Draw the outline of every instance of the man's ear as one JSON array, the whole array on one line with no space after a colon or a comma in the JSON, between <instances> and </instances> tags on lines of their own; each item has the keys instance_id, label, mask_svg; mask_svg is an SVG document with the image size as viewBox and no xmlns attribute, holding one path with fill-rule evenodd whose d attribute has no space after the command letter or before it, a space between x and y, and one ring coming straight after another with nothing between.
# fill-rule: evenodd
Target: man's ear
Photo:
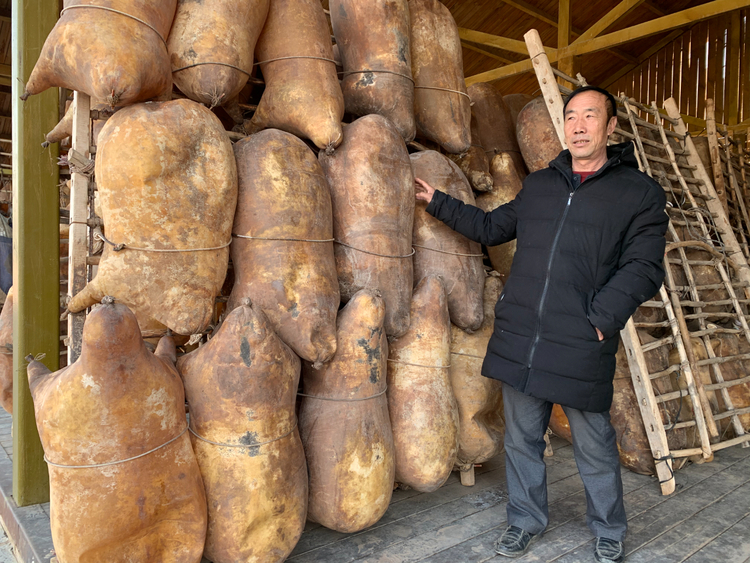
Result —
<instances>
[{"instance_id":1,"label":"man's ear","mask_svg":"<svg viewBox=\"0 0 750 563\"><path fill-rule=\"evenodd\" d=\"M612 119L611 117L607 126L607 136L611 135L614 131L617 126L618 122L617 117L613 115Z\"/></svg>"}]
</instances>

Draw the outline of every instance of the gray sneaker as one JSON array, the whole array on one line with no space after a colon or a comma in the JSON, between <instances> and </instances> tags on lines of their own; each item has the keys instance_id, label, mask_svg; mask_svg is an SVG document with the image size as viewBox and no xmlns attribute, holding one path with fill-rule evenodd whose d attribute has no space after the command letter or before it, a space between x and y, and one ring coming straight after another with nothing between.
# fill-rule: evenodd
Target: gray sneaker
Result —
<instances>
[{"instance_id":1,"label":"gray sneaker","mask_svg":"<svg viewBox=\"0 0 750 563\"><path fill-rule=\"evenodd\" d=\"M520 528L515 526L508 526L495 543L494 548L496 553L504 557L515 558L520 557L526 553L531 543L538 538L539 535L531 534Z\"/></svg>"},{"instance_id":2,"label":"gray sneaker","mask_svg":"<svg viewBox=\"0 0 750 563\"><path fill-rule=\"evenodd\" d=\"M600 563L620 563L624 561L624 549L623 542L602 537L597 537L596 540L594 550L595 560Z\"/></svg>"}]
</instances>

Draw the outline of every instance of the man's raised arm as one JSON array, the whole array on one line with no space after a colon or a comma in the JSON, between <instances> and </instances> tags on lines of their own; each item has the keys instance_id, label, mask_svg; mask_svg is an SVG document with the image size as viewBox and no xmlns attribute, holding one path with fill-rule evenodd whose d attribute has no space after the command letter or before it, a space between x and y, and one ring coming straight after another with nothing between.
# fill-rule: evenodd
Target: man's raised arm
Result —
<instances>
[{"instance_id":1,"label":"man's raised arm","mask_svg":"<svg viewBox=\"0 0 750 563\"><path fill-rule=\"evenodd\" d=\"M442 192L435 189L423 180L415 178L415 196L417 200L428 202L426 211L453 229L471 240L489 246L495 246L516 239L516 209L521 197L523 190L510 202L490 212L485 212L475 206L469 205Z\"/></svg>"}]
</instances>

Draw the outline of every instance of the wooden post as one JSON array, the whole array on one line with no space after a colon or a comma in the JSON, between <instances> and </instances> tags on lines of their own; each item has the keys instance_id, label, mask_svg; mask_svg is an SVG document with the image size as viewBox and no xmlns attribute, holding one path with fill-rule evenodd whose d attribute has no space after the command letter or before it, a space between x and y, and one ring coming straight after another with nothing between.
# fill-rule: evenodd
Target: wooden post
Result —
<instances>
[{"instance_id":1,"label":"wooden post","mask_svg":"<svg viewBox=\"0 0 750 563\"><path fill-rule=\"evenodd\" d=\"M45 353L43 362L50 370L57 370L59 359L59 171L57 163L57 144L43 151L41 147L45 132L51 130L58 121L58 91L54 87L23 102L20 97L46 37L57 21L59 10L58 0L30 2L12 0L12 87L13 219L14 328L13 341L14 357L13 372L14 384L13 403L13 497L18 506L45 502L49 499L48 474L36 426L33 403L29 392L25 356Z\"/></svg>"},{"instance_id":2,"label":"wooden post","mask_svg":"<svg viewBox=\"0 0 750 563\"><path fill-rule=\"evenodd\" d=\"M559 0L558 7L558 37L557 46L558 50L570 45L571 35L571 0ZM577 73L575 56L563 58L558 61L558 69L569 76L574 77ZM575 86L559 77L560 84L573 89Z\"/></svg>"},{"instance_id":3,"label":"wooden post","mask_svg":"<svg viewBox=\"0 0 750 563\"><path fill-rule=\"evenodd\" d=\"M460 470L460 481L463 486L475 486L475 472L474 465L470 464L468 468Z\"/></svg>"},{"instance_id":4,"label":"wooden post","mask_svg":"<svg viewBox=\"0 0 750 563\"><path fill-rule=\"evenodd\" d=\"M712 165L713 176L716 193L720 200L726 214L728 215L728 206L724 180L721 167L720 150L718 140L715 117L715 107L714 100L710 98L706 100L706 126L709 149Z\"/></svg>"},{"instance_id":5,"label":"wooden post","mask_svg":"<svg viewBox=\"0 0 750 563\"><path fill-rule=\"evenodd\" d=\"M88 195L89 181L87 176L81 173L73 172L71 176L70 199L69 258L68 265L68 295L72 297L82 290L87 282L87 269L86 258L88 250ZM85 158L90 158L90 99L88 95L74 92L73 126L70 153L79 153ZM68 366L80 357L83 328L86 314L85 310L68 316Z\"/></svg>"},{"instance_id":6,"label":"wooden post","mask_svg":"<svg viewBox=\"0 0 750 563\"><path fill-rule=\"evenodd\" d=\"M537 30L531 29L524 36L534 70L537 76L540 87L553 123L563 148L567 148L565 141L563 118L563 101L557 85L556 78L552 70L546 53L540 37Z\"/></svg>"}]
</instances>

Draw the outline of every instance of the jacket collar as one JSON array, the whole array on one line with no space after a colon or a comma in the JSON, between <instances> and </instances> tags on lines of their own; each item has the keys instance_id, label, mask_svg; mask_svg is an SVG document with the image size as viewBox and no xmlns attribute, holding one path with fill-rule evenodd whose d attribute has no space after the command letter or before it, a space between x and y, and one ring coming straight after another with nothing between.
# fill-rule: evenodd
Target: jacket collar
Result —
<instances>
[{"instance_id":1,"label":"jacket collar","mask_svg":"<svg viewBox=\"0 0 750 563\"><path fill-rule=\"evenodd\" d=\"M635 156L633 143L629 141L613 145L607 147L607 153L608 161L594 174L598 176L605 170L620 165L629 166L638 169L638 162ZM549 163L550 168L556 169L563 173L566 177L572 177L573 173L572 166L572 158L568 149L561 152L554 160Z\"/></svg>"}]
</instances>

